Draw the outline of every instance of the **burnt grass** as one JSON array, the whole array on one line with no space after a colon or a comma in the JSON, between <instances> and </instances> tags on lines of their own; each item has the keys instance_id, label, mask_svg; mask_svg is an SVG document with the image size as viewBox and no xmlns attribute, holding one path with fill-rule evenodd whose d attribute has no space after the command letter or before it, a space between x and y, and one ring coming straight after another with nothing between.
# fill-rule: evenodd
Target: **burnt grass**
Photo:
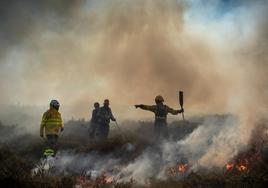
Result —
<instances>
[{"instance_id":1,"label":"burnt grass","mask_svg":"<svg viewBox=\"0 0 268 188\"><path fill-rule=\"evenodd\" d=\"M80 184L80 187L113 187L118 188L143 187L135 183L135 179L128 182L113 182L109 184L105 183L101 177L83 186L79 183L79 177L77 174L69 175L60 175L50 176L45 174L41 174L33 176L31 171L36 163L40 160L44 143L42 139L36 135L24 133L18 134L18 126L3 125L0 121L0 187L11 188L21 187L24 188L28 187L45 188L62 188L75 187L75 185ZM127 129L122 128L122 133L115 129L111 130L111 135L108 141L100 143L96 143L90 144L87 130L88 126L88 122L81 120L71 120L65 124L65 129L64 134L60 137L58 146L60 150L71 149L78 153L89 153L93 151L104 155L112 153L121 157L120 149L129 142L136 146L135 153L128 156L124 156L125 162L128 163L133 160L142 153L146 146L153 144L152 138L153 130L152 122L124 122L131 127ZM171 188L218 188L247 187L265 187L268 183L268 152L264 149L261 159L252 167L250 171L243 173L236 171L227 172L222 169L218 169L206 171L191 172L186 176L180 179L172 177L167 180L160 180L153 177L149 179L149 183L145 187L160 188L166 187ZM169 124L170 138L174 140L178 140L182 139L194 131L203 120L199 118L196 120L190 121L176 121ZM137 129L131 129L132 124L138 124ZM223 123L226 116L219 116Z\"/></svg>"}]
</instances>

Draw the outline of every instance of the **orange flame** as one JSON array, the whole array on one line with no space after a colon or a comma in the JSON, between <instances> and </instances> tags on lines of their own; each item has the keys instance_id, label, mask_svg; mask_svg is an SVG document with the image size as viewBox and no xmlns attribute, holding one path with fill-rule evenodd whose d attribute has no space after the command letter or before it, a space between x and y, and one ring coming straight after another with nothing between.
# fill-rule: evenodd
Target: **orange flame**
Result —
<instances>
[{"instance_id":1,"label":"orange flame","mask_svg":"<svg viewBox=\"0 0 268 188\"><path fill-rule=\"evenodd\" d=\"M183 173L187 171L188 167L188 164L186 163L184 164L180 164L173 167L170 167L168 170L169 175L174 176L179 173Z\"/></svg>"},{"instance_id":2,"label":"orange flame","mask_svg":"<svg viewBox=\"0 0 268 188\"><path fill-rule=\"evenodd\" d=\"M184 173L187 169L188 164L179 164L178 167L178 171L182 173Z\"/></svg>"},{"instance_id":3,"label":"orange flame","mask_svg":"<svg viewBox=\"0 0 268 188\"><path fill-rule=\"evenodd\" d=\"M233 169L234 168L234 164L232 163L227 163L226 166L225 166L227 171L229 171Z\"/></svg>"},{"instance_id":4,"label":"orange flame","mask_svg":"<svg viewBox=\"0 0 268 188\"><path fill-rule=\"evenodd\" d=\"M240 170L238 171L243 172L247 170L247 169L246 165L240 164L238 165L236 165L237 170Z\"/></svg>"},{"instance_id":5,"label":"orange flame","mask_svg":"<svg viewBox=\"0 0 268 188\"><path fill-rule=\"evenodd\" d=\"M112 176L106 176L105 179L105 183L110 184L111 182L112 184L114 180Z\"/></svg>"},{"instance_id":6,"label":"orange flame","mask_svg":"<svg viewBox=\"0 0 268 188\"><path fill-rule=\"evenodd\" d=\"M238 171L243 172L244 172L248 170L248 166L245 162L245 164L242 163L236 164L230 162L226 164L225 167L227 171L232 171L235 167Z\"/></svg>"}]
</instances>

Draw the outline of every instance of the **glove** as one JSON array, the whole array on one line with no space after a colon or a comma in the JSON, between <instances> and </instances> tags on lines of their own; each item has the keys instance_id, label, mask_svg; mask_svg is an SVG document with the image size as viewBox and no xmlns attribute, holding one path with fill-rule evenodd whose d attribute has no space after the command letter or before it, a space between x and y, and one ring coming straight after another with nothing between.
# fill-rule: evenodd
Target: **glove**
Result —
<instances>
[{"instance_id":1,"label":"glove","mask_svg":"<svg viewBox=\"0 0 268 188\"><path fill-rule=\"evenodd\" d=\"M65 130L63 129L65 128L61 127L61 132Z\"/></svg>"},{"instance_id":2,"label":"glove","mask_svg":"<svg viewBox=\"0 0 268 188\"><path fill-rule=\"evenodd\" d=\"M184 109L182 107L180 111L179 109L179 113L183 113L184 111Z\"/></svg>"}]
</instances>

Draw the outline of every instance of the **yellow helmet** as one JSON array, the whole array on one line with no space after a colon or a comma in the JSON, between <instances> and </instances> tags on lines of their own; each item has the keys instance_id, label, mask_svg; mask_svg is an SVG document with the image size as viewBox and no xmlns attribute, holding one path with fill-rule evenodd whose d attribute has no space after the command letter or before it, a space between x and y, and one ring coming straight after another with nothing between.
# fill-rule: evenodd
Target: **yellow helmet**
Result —
<instances>
[{"instance_id":1,"label":"yellow helmet","mask_svg":"<svg viewBox=\"0 0 268 188\"><path fill-rule=\"evenodd\" d=\"M155 97L155 101L156 103L163 102L164 102L164 98L160 95L159 95Z\"/></svg>"}]
</instances>

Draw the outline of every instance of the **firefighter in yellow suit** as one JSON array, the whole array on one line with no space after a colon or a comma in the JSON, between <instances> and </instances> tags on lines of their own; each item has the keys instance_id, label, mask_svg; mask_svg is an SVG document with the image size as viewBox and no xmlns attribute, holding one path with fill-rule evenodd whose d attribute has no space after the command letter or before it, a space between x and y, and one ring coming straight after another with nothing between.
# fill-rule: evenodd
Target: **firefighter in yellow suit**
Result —
<instances>
[{"instance_id":1,"label":"firefighter in yellow suit","mask_svg":"<svg viewBox=\"0 0 268 188\"><path fill-rule=\"evenodd\" d=\"M61 115L59 112L60 103L56 100L52 100L50 103L50 107L43 115L40 127L40 135L43 139L44 137L44 133L46 137L46 148L44 152L44 156L46 157L51 156L55 156L56 152L56 147L60 131L62 132L64 129L63 121L62 120Z\"/></svg>"}]
</instances>

